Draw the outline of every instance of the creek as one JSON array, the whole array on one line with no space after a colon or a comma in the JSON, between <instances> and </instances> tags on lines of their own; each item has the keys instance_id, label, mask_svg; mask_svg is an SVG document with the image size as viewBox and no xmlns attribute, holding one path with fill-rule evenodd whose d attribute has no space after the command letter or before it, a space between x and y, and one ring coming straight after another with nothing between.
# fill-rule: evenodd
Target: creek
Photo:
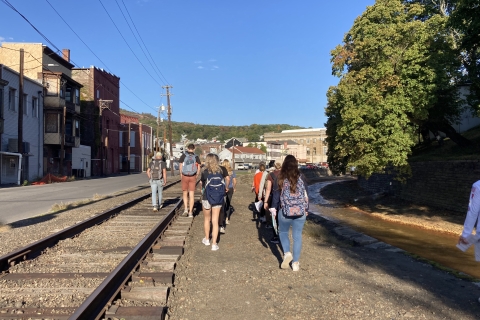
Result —
<instances>
[{"instance_id":1,"label":"creek","mask_svg":"<svg viewBox=\"0 0 480 320\"><path fill-rule=\"evenodd\" d=\"M427 230L414 226L388 221L357 210L334 206L326 200L320 194L320 189L329 184L338 182L340 181L328 181L313 184L309 186L310 201L318 206L323 216L326 216L342 225L346 225L355 230L413 254L437 263L448 268L462 272L480 280L480 264L474 260L473 246L465 252L460 251L456 246L458 239L458 235L453 235Z\"/></svg>"}]
</instances>

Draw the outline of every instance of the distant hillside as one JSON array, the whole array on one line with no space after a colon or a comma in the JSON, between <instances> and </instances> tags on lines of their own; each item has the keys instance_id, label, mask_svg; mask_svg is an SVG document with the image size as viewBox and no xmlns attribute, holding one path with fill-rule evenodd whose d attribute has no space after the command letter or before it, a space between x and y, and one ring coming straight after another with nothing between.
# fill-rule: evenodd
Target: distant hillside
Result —
<instances>
[{"instance_id":1,"label":"distant hillside","mask_svg":"<svg viewBox=\"0 0 480 320\"><path fill-rule=\"evenodd\" d=\"M242 138L246 138L250 141L259 141L260 137L266 132L281 132L282 130L299 129L303 129L303 127L284 124L258 125L254 124L247 126L222 126L195 124L188 122L178 122L172 121L172 133L174 141L179 141L181 137L181 134L186 134L188 139L192 140L201 139L207 139L209 140L215 137L219 140L225 140L233 137ZM156 136L157 123L156 122L156 117L151 114L146 113L138 114L122 109L121 108L121 113L139 118L139 122L153 127ZM160 123L160 136L163 136L163 126L167 126L167 122Z\"/></svg>"}]
</instances>

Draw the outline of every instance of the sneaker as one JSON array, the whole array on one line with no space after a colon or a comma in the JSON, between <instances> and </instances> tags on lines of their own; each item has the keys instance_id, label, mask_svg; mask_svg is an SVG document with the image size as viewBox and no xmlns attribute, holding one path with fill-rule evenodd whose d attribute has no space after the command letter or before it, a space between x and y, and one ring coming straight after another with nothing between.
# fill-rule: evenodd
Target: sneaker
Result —
<instances>
[{"instance_id":1,"label":"sneaker","mask_svg":"<svg viewBox=\"0 0 480 320\"><path fill-rule=\"evenodd\" d=\"M189 212L188 215L188 217L193 217L193 213L191 212Z\"/></svg>"},{"instance_id":2,"label":"sneaker","mask_svg":"<svg viewBox=\"0 0 480 320\"><path fill-rule=\"evenodd\" d=\"M298 261L293 263L292 264L292 270L295 271L299 271L299 263Z\"/></svg>"},{"instance_id":3,"label":"sneaker","mask_svg":"<svg viewBox=\"0 0 480 320\"><path fill-rule=\"evenodd\" d=\"M219 231L220 233L225 234L225 228L224 227L220 227Z\"/></svg>"},{"instance_id":4,"label":"sneaker","mask_svg":"<svg viewBox=\"0 0 480 320\"><path fill-rule=\"evenodd\" d=\"M183 215L186 216L188 215L188 211L189 210L185 209Z\"/></svg>"},{"instance_id":5,"label":"sneaker","mask_svg":"<svg viewBox=\"0 0 480 320\"><path fill-rule=\"evenodd\" d=\"M230 218L226 218L226 224L229 225L230 224L229 219Z\"/></svg>"},{"instance_id":6,"label":"sneaker","mask_svg":"<svg viewBox=\"0 0 480 320\"><path fill-rule=\"evenodd\" d=\"M211 245L210 244L210 240L205 238L203 238L202 241L203 244L207 246Z\"/></svg>"},{"instance_id":7,"label":"sneaker","mask_svg":"<svg viewBox=\"0 0 480 320\"><path fill-rule=\"evenodd\" d=\"M219 246L216 244L212 244L212 248L211 249L212 251L216 251L219 250Z\"/></svg>"},{"instance_id":8,"label":"sneaker","mask_svg":"<svg viewBox=\"0 0 480 320\"><path fill-rule=\"evenodd\" d=\"M161 209L163 206L161 203L158 207L158 209Z\"/></svg>"},{"instance_id":9,"label":"sneaker","mask_svg":"<svg viewBox=\"0 0 480 320\"><path fill-rule=\"evenodd\" d=\"M154 212L158 211L157 207L154 206L153 209Z\"/></svg>"},{"instance_id":10,"label":"sneaker","mask_svg":"<svg viewBox=\"0 0 480 320\"><path fill-rule=\"evenodd\" d=\"M273 237L270 241L270 242L275 244L279 244L279 238L277 237Z\"/></svg>"},{"instance_id":11,"label":"sneaker","mask_svg":"<svg viewBox=\"0 0 480 320\"><path fill-rule=\"evenodd\" d=\"M292 259L292 254L289 252L288 252L284 254L284 256L281 266L282 269L285 269L289 267L289 263L291 262L293 258Z\"/></svg>"}]
</instances>

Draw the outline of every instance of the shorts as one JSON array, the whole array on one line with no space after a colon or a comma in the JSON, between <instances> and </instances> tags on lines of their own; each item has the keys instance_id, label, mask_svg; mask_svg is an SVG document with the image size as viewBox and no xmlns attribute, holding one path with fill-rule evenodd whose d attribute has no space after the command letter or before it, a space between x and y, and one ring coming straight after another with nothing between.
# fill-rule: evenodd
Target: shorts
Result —
<instances>
[{"instance_id":1,"label":"shorts","mask_svg":"<svg viewBox=\"0 0 480 320\"><path fill-rule=\"evenodd\" d=\"M209 200L202 200L202 206L205 208L203 209L210 210L212 207L208 201ZM213 206L213 208L223 207L221 206L223 205L217 205Z\"/></svg>"},{"instance_id":2,"label":"shorts","mask_svg":"<svg viewBox=\"0 0 480 320\"><path fill-rule=\"evenodd\" d=\"M188 176L182 175L181 179L182 191L194 191L196 186L196 175L190 176Z\"/></svg>"}]
</instances>

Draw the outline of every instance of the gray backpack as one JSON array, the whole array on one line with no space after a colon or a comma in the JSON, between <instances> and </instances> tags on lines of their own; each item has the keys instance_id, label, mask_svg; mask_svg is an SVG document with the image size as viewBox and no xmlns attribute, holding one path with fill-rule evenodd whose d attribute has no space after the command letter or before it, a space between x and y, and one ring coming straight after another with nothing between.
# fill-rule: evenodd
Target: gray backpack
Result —
<instances>
[{"instance_id":1,"label":"gray backpack","mask_svg":"<svg viewBox=\"0 0 480 320\"><path fill-rule=\"evenodd\" d=\"M163 178L162 161L160 160L154 159L151 163L150 168L151 172L151 176L152 180L159 180Z\"/></svg>"}]
</instances>

